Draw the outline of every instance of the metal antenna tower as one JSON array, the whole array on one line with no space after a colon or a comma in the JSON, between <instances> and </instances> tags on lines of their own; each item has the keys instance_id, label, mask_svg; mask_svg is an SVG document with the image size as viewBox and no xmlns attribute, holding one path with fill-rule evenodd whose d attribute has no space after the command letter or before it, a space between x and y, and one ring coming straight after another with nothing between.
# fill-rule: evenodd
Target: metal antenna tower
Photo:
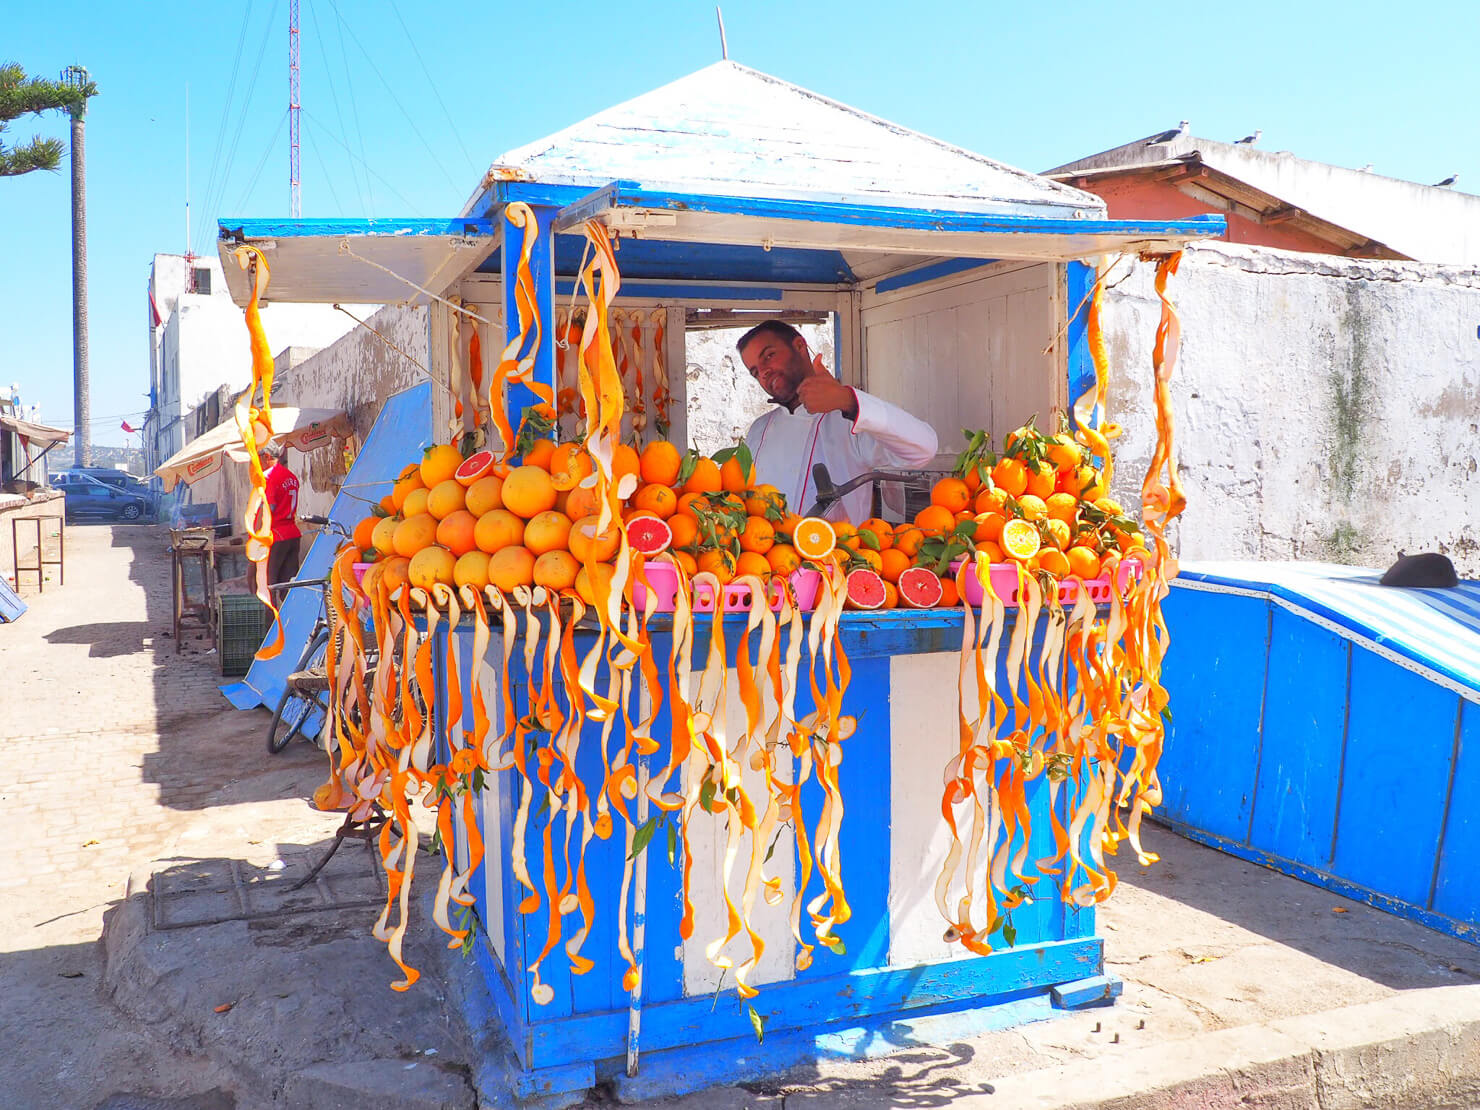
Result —
<instances>
[{"instance_id":1,"label":"metal antenna tower","mask_svg":"<svg viewBox=\"0 0 1480 1110\"><path fill-rule=\"evenodd\" d=\"M288 14L289 24L289 102L291 216L295 219L301 217L300 126L299 14L299 0L289 0Z\"/></svg>"}]
</instances>

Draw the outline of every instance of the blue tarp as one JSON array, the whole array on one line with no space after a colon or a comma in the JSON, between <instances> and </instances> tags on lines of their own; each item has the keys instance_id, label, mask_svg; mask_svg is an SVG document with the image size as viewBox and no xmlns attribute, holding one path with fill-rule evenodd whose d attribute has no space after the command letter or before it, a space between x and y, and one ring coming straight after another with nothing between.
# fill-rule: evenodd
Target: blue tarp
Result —
<instances>
[{"instance_id":1,"label":"blue tarp","mask_svg":"<svg viewBox=\"0 0 1480 1110\"><path fill-rule=\"evenodd\" d=\"M397 476L408 463L419 459L423 449L432 439L431 383L424 383L392 396L384 405L351 468L328 516L350 531L391 488ZM283 651L272 660L255 660L243 680L220 687L228 700L237 709L249 709L261 705L274 709L284 690L286 677L296 668L322 606L319 590L303 588L289 591L281 609L286 637ZM336 534L325 533L316 537L303 558L297 577L303 579L326 578L341 540ZM304 735L315 736L319 726L311 722Z\"/></svg>"},{"instance_id":2,"label":"blue tarp","mask_svg":"<svg viewBox=\"0 0 1480 1110\"><path fill-rule=\"evenodd\" d=\"M13 589L7 581L0 579L0 623L7 623L15 620L27 610L27 606Z\"/></svg>"}]
</instances>

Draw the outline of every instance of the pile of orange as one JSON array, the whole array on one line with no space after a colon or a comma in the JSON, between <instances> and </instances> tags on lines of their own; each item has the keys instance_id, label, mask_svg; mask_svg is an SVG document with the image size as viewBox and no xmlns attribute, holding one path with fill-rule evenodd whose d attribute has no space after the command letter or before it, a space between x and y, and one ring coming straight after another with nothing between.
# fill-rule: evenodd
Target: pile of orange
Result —
<instances>
[{"instance_id":1,"label":"pile of orange","mask_svg":"<svg viewBox=\"0 0 1480 1110\"><path fill-rule=\"evenodd\" d=\"M723 583L743 575L788 575L809 562L872 570L886 582L886 608L897 602L896 582L912 566L929 566L943 577L943 606L958 602L949 562L978 551L994 562L1010 560L1057 577L1095 578L1110 568L1107 560L1144 545L1137 527L1105 493L1101 474L1071 435L1038 433L1030 423L1008 435L1000 458L967 460L956 475L935 483L929 504L907 524L878 520L827 523L798 517L775 487L755 484L753 470L742 453L726 452L721 460L683 451L666 441L617 448L613 476L634 486L623 504L624 520L639 514L660 518L671 532L671 556L686 573L713 572ZM391 592L406 584L512 588L537 585L594 599L584 564L614 561L623 539L617 524L598 534L598 505L590 477L594 463L581 444L538 439L516 466L468 466L457 448L438 444L402 472L389 495L353 531L360 559L374 563L364 578L367 593L382 579Z\"/></svg>"}]
</instances>

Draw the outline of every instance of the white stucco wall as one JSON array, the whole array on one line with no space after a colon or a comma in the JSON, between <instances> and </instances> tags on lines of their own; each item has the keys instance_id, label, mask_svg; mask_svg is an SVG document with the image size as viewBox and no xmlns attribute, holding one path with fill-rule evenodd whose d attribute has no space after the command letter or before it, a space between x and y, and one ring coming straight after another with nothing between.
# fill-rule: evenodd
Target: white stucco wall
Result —
<instances>
[{"instance_id":1,"label":"white stucco wall","mask_svg":"<svg viewBox=\"0 0 1480 1110\"><path fill-rule=\"evenodd\" d=\"M735 345L748 328L721 328L689 331L687 335L686 379L688 394L688 423L691 445L708 455L731 445L741 438L754 420L772 407L763 390L753 380L741 361ZM825 364L836 373L833 328L830 324L804 325L797 327L814 352L820 354Z\"/></svg>"},{"instance_id":2,"label":"white stucco wall","mask_svg":"<svg viewBox=\"0 0 1480 1110\"><path fill-rule=\"evenodd\" d=\"M1385 567L1401 552L1438 551L1450 556L1462 576L1480 577L1480 271L1412 263L1353 260L1219 244L1189 248L1169 291L1184 321L1181 357L1172 385L1176 422L1176 451L1190 503L1178 529L1182 558L1306 559ZM1148 264L1107 296L1105 327L1113 369L1109 416L1127 428L1117 448L1116 495L1135 501L1154 439L1150 354L1159 310Z\"/></svg>"}]
</instances>

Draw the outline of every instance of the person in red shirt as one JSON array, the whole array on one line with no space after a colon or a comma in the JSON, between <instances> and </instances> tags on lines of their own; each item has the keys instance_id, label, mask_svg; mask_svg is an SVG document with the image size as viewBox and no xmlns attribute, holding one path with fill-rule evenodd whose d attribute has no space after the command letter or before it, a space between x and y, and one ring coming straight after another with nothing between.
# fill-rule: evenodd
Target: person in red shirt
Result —
<instances>
[{"instance_id":1,"label":"person in red shirt","mask_svg":"<svg viewBox=\"0 0 1480 1110\"><path fill-rule=\"evenodd\" d=\"M270 441L259 450L265 469L265 495L271 515L273 541L268 559L268 584L275 584L293 579L300 566L300 542L301 532L296 522L296 513L299 491L299 481L283 461L285 449L282 444Z\"/></svg>"}]
</instances>

